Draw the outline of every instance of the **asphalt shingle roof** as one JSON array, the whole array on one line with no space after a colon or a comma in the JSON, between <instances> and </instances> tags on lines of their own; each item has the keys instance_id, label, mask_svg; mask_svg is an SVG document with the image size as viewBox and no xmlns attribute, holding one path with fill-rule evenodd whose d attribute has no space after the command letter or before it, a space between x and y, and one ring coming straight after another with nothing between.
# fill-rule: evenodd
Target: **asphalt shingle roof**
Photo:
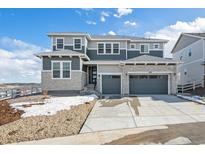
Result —
<instances>
[{"instance_id":1,"label":"asphalt shingle roof","mask_svg":"<svg viewBox=\"0 0 205 154\"><path fill-rule=\"evenodd\" d=\"M187 34L197 36L201 37L205 37L205 33L184 33Z\"/></svg>"},{"instance_id":2,"label":"asphalt shingle roof","mask_svg":"<svg viewBox=\"0 0 205 154\"><path fill-rule=\"evenodd\" d=\"M156 63L160 63L158 62L165 63L174 63L178 62L171 59L158 57L154 56L147 55L143 55L141 56L140 56L128 59L129 60L122 61L126 63L129 62L127 63L132 62L141 63L146 62L153 63L151 62Z\"/></svg>"}]
</instances>

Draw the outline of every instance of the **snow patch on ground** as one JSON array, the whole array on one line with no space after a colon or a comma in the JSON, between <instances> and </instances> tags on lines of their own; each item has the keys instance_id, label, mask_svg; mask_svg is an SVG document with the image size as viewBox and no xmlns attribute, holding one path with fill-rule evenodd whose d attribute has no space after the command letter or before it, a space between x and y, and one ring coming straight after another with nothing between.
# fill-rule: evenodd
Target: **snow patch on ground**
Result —
<instances>
[{"instance_id":1,"label":"snow patch on ground","mask_svg":"<svg viewBox=\"0 0 205 154\"><path fill-rule=\"evenodd\" d=\"M201 104L205 104L204 98L199 96L187 96L179 94L177 96L181 98L185 99L196 102Z\"/></svg>"},{"instance_id":2,"label":"snow patch on ground","mask_svg":"<svg viewBox=\"0 0 205 154\"><path fill-rule=\"evenodd\" d=\"M24 117L36 116L49 115L53 115L57 113L58 111L63 110L69 110L71 106L74 106L86 103L87 102L94 101L92 100L99 98L95 95L85 95L87 96L82 96L64 97L52 97L41 102L24 102L11 104L11 107L21 110L23 110L25 113L21 116ZM22 105L28 105L30 104L37 104L30 107L25 107ZM37 105L40 103L46 103L42 105Z\"/></svg>"}]
</instances>

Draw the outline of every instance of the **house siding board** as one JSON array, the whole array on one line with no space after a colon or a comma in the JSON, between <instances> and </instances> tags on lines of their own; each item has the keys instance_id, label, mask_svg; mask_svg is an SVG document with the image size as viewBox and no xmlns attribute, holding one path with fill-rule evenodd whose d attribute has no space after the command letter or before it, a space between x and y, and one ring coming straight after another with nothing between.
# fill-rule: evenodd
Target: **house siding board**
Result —
<instances>
[{"instance_id":1,"label":"house siding board","mask_svg":"<svg viewBox=\"0 0 205 154\"><path fill-rule=\"evenodd\" d=\"M120 54L103 55L104 54L99 55L97 54L97 50L87 50L87 54L90 59L93 60L126 60L126 50L120 50Z\"/></svg>"},{"instance_id":2,"label":"house siding board","mask_svg":"<svg viewBox=\"0 0 205 154\"><path fill-rule=\"evenodd\" d=\"M62 61L71 60L71 70L80 70L80 61L79 57L71 57L73 58L67 57L60 57L62 58L58 57L53 57L51 58L47 57L43 57L43 70L51 70L51 61L53 60Z\"/></svg>"},{"instance_id":3,"label":"house siding board","mask_svg":"<svg viewBox=\"0 0 205 154\"><path fill-rule=\"evenodd\" d=\"M177 45L173 51L174 52L178 51L184 48L197 41L201 39L193 37L183 35L180 40L180 41Z\"/></svg>"},{"instance_id":4,"label":"house siding board","mask_svg":"<svg viewBox=\"0 0 205 154\"><path fill-rule=\"evenodd\" d=\"M178 65L178 76L179 76L178 80L178 84L186 84L195 81L199 82L203 80L204 72L203 65L201 65L203 61L203 40L200 40L196 42L186 46L186 47L178 51L173 54L173 59L179 61L181 56L182 56L182 63ZM189 49L191 49L191 56L189 56ZM186 70L187 74L185 75L184 73Z\"/></svg>"},{"instance_id":5,"label":"house siding board","mask_svg":"<svg viewBox=\"0 0 205 154\"><path fill-rule=\"evenodd\" d=\"M127 53L128 60L130 58L132 58L137 57L143 55L148 55L160 57L163 57L163 51L162 50L158 50L150 51L149 54L141 54L140 51L135 50L137 51L132 50L128 50Z\"/></svg>"},{"instance_id":6,"label":"house siding board","mask_svg":"<svg viewBox=\"0 0 205 154\"><path fill-rule=\"evenodd\" d=\"M130 44L135 44L137 50L141 49L140 48L140 44L148 44L149 46L150 51L151 50L154 49L154 44L159 44L159 50L163 50L164 44L162 43L157 42L153 43L143 42L136 42L138 43L134 42L128 42L128 48L127 46L128 51L130 48Z\"/></svg>"}]
</instances>

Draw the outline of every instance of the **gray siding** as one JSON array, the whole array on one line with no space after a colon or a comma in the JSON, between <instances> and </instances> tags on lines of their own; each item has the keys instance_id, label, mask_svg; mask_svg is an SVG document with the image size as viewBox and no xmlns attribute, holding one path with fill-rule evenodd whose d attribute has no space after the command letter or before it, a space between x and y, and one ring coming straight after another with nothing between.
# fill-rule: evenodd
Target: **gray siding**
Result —
<instances>
[{"instance_id":1,"label":"gray siding","mask_svg":"<svg viewBox=\"0 0 205 154\"><path fill-rule=\"evenodd\" d=\"M71 69L74 70L80 70L80 61L79 57L71 57L73 58L67 57L61 57L63 58L55 57L50 58L48 57L43 57L43 70L51 70L51 62L52 60L56 60L60 61L63 60L61 61L65 60L69 60L73 61L71 63Z\"/></svg>"},{"instance_id":2,"label":"gray siding","mask_svg":"<svg viewBox=\"0 0 205 154\"><path fill-rule=\"evenodd\" d=\"M197 38L196 38L188 36L183 35L177 45L173 51L174 52L178 51L184 48L197 41L201 39Z\"/></svg>"},{"instance_id":3,"label":"gray siding","mask_svg":"<svg viewBox=\"0 0 205 154\"><path fill-rule=\"evenodd\" d=\"M115 54L111 55L99 55L97 54L97 50L87 50L87 54L91 60L125 60L126 58L126 50L120 50L120 54L116 55L118 54L114 55Z\"/></svg>"},{"instance_id":4,"label":"gray siding","mask_svg":"<svg viewBox=\"0 0 205 154\"><path fill-rule=\"evenodd\" d=\"M140 54L140 51L135 51L131 50L133 51L127 51L127 58L130 59L128 58L133 58L144 54ZM149 54L145 54L148 55L160 57L163 57L163 51L161 50L162 51L158 50L153 50L155 51L149 51Z\"/></svg>"},{"instance_id":5,"label":"gray siding","mask_svg":"<svg viewBox=\"0 0 205 154\"><path fill-rule=\"evenodd\" d=\"M84 51L85 45L84 47L83 45L81 50L74 50L73 47L74 46L66 46L68 45L64 46L65 51L67 48L67 50L71 50L82 53L84 53ZM53 47L53 51L57 51L55 44Z\"/></svg>"}]
</instances>

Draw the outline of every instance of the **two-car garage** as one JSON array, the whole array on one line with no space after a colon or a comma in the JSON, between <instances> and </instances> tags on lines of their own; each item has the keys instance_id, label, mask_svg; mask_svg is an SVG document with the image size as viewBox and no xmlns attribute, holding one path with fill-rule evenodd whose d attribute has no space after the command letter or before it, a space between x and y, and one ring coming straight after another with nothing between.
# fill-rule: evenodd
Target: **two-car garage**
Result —
<instances>
[{"instance_id":1,"label":"two-car garage","mask_svg":"<svg viewBox=\"0 0 205 154\"><path fill-rule=\"evenodd\" d=\"M168 76L166 75L130 75L129 78L129 93L132 94L168 94Z\"/></svg>"},{"instance_id":2,"label":"two-car garage","mask_svg":"<svg viewBox=\"0 0 205 154\"><path fill-rule=\"evenodd\" d=\"M130 95L145 94L168 94L168 75L129 75L129 93ZM121 75L102 75L102 80L101 84L102 90L102 94L121 94L122 82L124 81L121 81Z\"/></svg>"}]
</instances>

